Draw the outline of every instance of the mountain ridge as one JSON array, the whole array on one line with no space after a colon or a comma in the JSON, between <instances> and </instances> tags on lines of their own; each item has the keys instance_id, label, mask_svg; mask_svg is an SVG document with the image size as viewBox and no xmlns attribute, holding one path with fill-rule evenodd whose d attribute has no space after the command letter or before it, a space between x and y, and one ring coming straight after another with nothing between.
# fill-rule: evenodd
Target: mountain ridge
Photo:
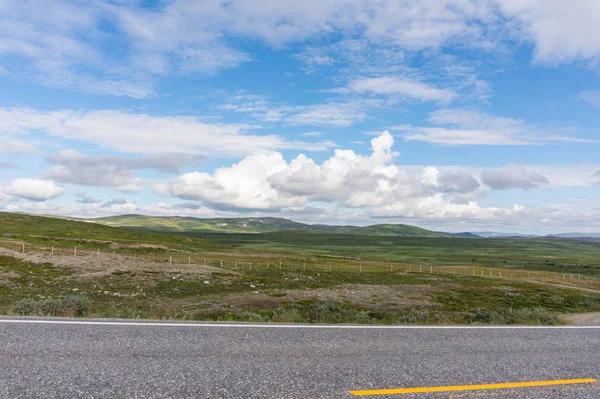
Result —
<instances>
[{"instance_id":1,"label":"mountain ridge","mask_svg":"<svg viewBox=\"0 0 600 399\"><path fill-rule=\"evenodd\" d=\"M269 217L227 218L205 218L170 216L150 216L134 214L127 214L85 220L116 227L126 227L165 232L179 232L202 231L240 233L260 233L299 230L336 233L394 236L450 237L454 234L432 231L414 226L402 224L379 224L367 226L312 224L302 223L283 218Z\"/></svg>"}]
</instances>

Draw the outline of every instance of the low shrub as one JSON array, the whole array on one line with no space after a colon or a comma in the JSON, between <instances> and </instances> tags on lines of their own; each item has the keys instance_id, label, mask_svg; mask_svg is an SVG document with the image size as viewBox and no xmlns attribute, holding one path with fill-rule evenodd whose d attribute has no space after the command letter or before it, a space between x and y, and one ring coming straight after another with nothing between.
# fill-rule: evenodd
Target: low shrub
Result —
<instances>
[{"instance_id":1,"label":"low shrub","mask_svg":"<svg viewBox=\"0 0 600 399\"><path fill-rule=\"evenodd\" d=\"M23 299L16 303L13 308L13 312L18 315L27 316L40 316L63 317L83 317L88 315L89 310L91 303L90 299L84 294L70 295L58 298L44 299L37 300L30 298Z\"/></svg>"},{"instance_id":2,"label":"low shrub","mask_svg":"<svg viewBox=\"0 0 600 399\"><path fill-rule=\"evenodd\" d=\"M105 311L100 314L101 317L106 318L129 319L146 319L150 318L150 317L147 311L140 310L135 308L127 307L111 307Z\"/></svg>"},{"instance_id":3,"label":"low shrub","mask_svg":"<svg viewBox=\"0 0 600 399\"><path fill-rule=\"evenodd\" d=\"M368 311L356 308L346 305L334 302L317 302L309 304L305 311L306 322L311 323L325 323L329 324L344 323L369 324L373 323L375 320L370 316Z\"/></svg>"},{"instance_id":4,"label":"low shrub","mask_svg":"<svg viewBox=\"0 0 600 399\"><path fill-rule=\"evenodd\" d=\"M515 324L536 325L552 325L565 324L561 318L559 313L553 312L547 309L539 308L505 309L507 310L481 310L476 312L471 315L468 321L473 324L482 324L505 325Z\"/></svg>"},{"instance_id":5,"label":"low shrub","mask_svg":"<svg viewBox=\"0 0 600 399\"><path fill-rule=\"evenodd\" d=\"M260 314L248 311L241 311L233 314L233 320L236 321L258 322L262 322L266 319L261 315Z\"/></svg>"}]
</instances>

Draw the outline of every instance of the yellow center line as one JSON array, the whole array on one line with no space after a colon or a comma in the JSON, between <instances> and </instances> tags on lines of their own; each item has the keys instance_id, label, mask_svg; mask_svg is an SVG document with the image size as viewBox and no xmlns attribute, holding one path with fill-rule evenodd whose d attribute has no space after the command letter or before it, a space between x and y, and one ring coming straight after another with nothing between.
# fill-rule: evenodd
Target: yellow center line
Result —
<instances>
[{"instance_id":1,"label":"yellow center line","mask_svg":"<svg viewBox=\"0 0 600 399\"><path fill-rule=\"evenodd\" d=\"M359 396L383 395L422 393L460 391L503 389L529 387L576 384L594 383L599 382L594 379L589 378L585 379L554 380L542 381L523 382L507 383L490 384L474 385L450 386L428 387L406 388L367 390L354 390L348 392L352 395Z\"/></svg>"}]
</instances>

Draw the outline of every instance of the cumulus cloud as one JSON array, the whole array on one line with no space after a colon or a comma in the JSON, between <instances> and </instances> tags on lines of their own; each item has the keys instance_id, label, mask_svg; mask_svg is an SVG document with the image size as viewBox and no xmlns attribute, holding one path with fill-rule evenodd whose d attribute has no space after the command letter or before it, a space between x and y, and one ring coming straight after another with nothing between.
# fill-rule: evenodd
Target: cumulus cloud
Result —
<instances>
[{"instance_id":1,"label":"cumulus cloud","mask_svg":"<svg viewBox=\"0 0 600 399\"><path fill-rule=\"evenodd\" d=\"M479 187L477 180L466 171L440 170L430 167L401 167L394 164L399 154L393 151L394 138L388 131L371 140L371 154L360 155L351 150L335 150L333 156L320 164L301 154L288 163L279 152L264 152L251 155L230 167L219 168L212 174L197 172L184 174L170 181L168 190L173 196L187 200L201 201L209 207L220 209L269 210L283 211L291 209L303 209L317 202L331 203L346 209L362 209L376 217L433 217L441 215L445 217L488 217L491 211L483 209L474 200L464 204L464 199L452 196L476 192Z\"/></svg>"},{"instance_id":2,"label":"cumulus cloud","mask_svg":"<svg viewBox=\"0 0 600 399\"><path fill-rule=\"evenodd\" d=\"M291 197L287 198L279 195L277 191L269 184L265 177L286 167L286 163L280 153L270 152L272 153L259 153L251 155L230 167L216 169L213 177L206 173L196 172L188 173L180 176L171 183L170 192L173 196L188 200L197 200L212 204L228 205L242 209L246 208L263 209L279 208L302 204L302 200Z\"/></svg>"},{"instance_id":3,"label":"cumulus cloud","mask_svg":"<svg viewBox=\"0 0 600 399\"><path fill-rule=\"evenodd\" d=\"M421 182L434 187L441 192L446 193L454 193L465 194L475 192L480 186L480 185L476 178L470 173L466 171L448 169L440 171L437 167L426 167L423 171Z\"/></svg>"},{"instance_id":4,"label":"cumulus cloud","mask_svg":"<svg viewBox=\"0 0 600 399\"><path fill-rule=\"evenodd\" d=\"M481 176L485 184L495 190L520 189L530 189L537 188L544 185L549 184L549 180L545 176L528 170L523 166L515 164L511 164L505 168L493 170L486 170L482 171Z\"/></svg>"},{"instance_id":5,"label":"cumulus cloud","mask_svg":"<svg viewBox=\"0 0 600 399\"><path fill-rule=\"evenodd\" d=\"M48 180L42 180L23 178L15 179L7 183L2 189L2 193L12 196L21 198L32 201L44 201L56 198L64 194L66 190L64 187L57 185L52 181Z\"/></svg>"}]
</instances>

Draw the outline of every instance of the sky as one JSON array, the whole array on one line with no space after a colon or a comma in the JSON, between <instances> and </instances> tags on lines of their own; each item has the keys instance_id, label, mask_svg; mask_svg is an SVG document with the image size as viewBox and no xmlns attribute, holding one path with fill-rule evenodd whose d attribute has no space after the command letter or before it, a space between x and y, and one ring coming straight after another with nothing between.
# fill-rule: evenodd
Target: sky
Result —
<instances>
[{"instance_id":1,"label":"sky","mask_svg":"<svg viewBox=\"0 0 600 399\"><path fill-rule=\"evenodd\" d=\"M307 223L350 224L404 223L442 231L490 231L538 234L600 231L600 2L596 0L397 0L182 0L160 1L125 0L71 1L0 0L0 211L92 217L135 213L166 216L227 217L279 216Z\"/></svg>"}]
</instances>

